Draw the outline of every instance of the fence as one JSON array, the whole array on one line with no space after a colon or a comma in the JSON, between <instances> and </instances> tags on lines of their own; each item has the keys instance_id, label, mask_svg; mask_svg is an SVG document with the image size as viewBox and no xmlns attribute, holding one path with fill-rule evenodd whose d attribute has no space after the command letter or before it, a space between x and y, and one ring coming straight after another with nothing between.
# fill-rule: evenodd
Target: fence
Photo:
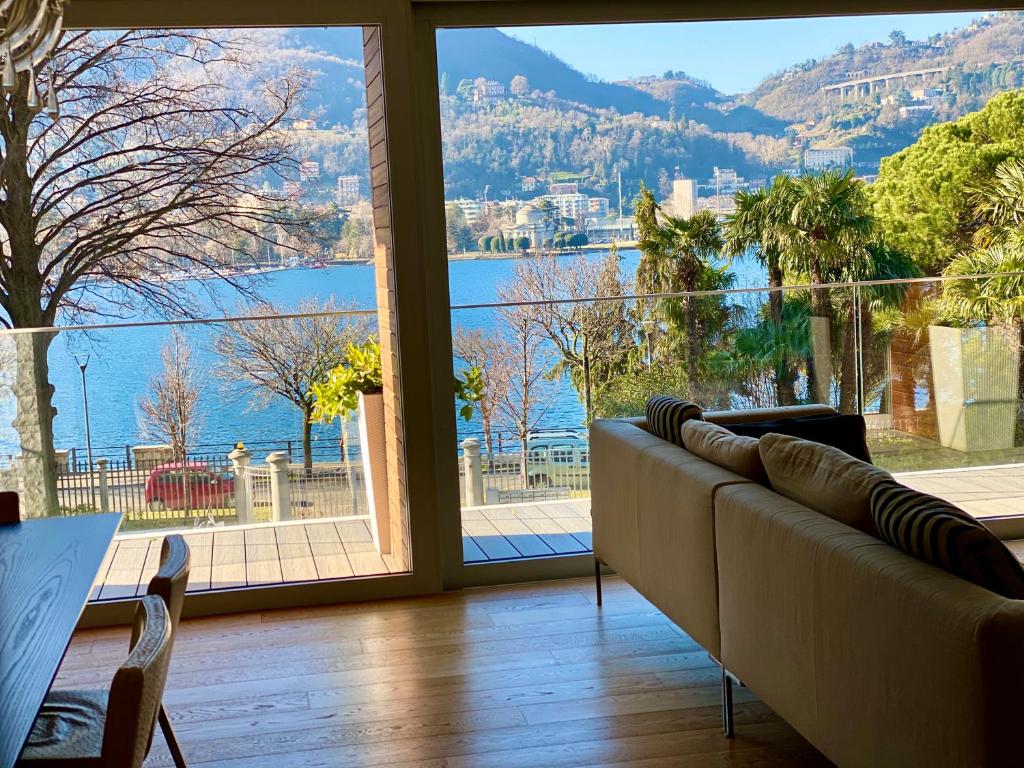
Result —
<instances>
[{"instance_id":1,"label":"fence","mask_svg":"<svg viewBox=\"0 0 1024 768\"><path fill-rule=\"evenodd\" d=\"M520 452L504 452L482 455L479 440L468 438L462 442L463 456L460 465L460 492L463 506L472 506L576 498L589 495L590 485L589 449L584 445L536 448L531 446L527 452L526 471L522 472L522 457Z\"/></svg>"},{"instance_id":2,"label":"fence","mask_svg":"<svg viewBox=\"0 0 1024 768\"><path fill-rule=\"evenodd\" d=\"M316 463L310 470L291 464L285 452L272 453L265 464L252 465L248 451L235 451L229 456L189 456L187 462L140 467L140 461L99 459L91 466L86 462L60 464L58 478L59 511L66 516L99 512L118 512L124 516L123 530L261 522L291 519L319 519L367 514L362 468L357 462ZM278 457L282 470L277 473L269 458Z\"/></svg>"}]
</instances>

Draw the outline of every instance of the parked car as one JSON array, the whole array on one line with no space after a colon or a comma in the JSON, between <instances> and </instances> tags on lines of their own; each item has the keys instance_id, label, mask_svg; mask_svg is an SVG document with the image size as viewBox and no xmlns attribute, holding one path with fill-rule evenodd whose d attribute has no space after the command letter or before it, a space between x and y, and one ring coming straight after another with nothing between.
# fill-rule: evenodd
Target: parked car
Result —
<instances>
[{"instance_id":1,"label":"parked car","mask_svg":"<svg viewBox=\"0 0 1024 768\"><path fill-rule=\"evenodd\" d=\"M150 511L195 509L204 510L233 507L235 499L234 477L214 471L205 462L164 463L151 470L145 486L145 502Z\"/></svg>"},{"instance_id":2,"label":"parked car","mask_svg":"<svg viewBox=\"0 0 1024 768\"><path fill-rule=\"evenodd\" d=\"M528 485L533 488L556 487L568 487L572 489L584 489L589 487L589 446L585 435L573 430L530 431L527 440L527 477Z\"/></svg>"}]
</instances>

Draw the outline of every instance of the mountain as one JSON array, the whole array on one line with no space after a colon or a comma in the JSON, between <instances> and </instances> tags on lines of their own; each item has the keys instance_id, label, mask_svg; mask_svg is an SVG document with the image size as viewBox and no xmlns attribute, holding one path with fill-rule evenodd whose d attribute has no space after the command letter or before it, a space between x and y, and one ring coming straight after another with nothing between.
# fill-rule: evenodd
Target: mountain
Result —
<instances>
[{"instance_id":1,"label":"mountain","mask_svg":"<svg viewBox=\"0 0 1024 768\"><path fill-rule=\"evenodd\" d=\"M622 114L637 112L654 116L666 116L670 107L667 103L628 85L592 80L551 54L531 45L513 38L496 29L442 29L437 32L438 70L442 77L446 75L452 91L462 79L474 80L479 77L495 80L507 86L514 76L521 75L528 80L530 88L544 92L554 91L560 99L602 109L613 109Z\"/></svg>"}]
</instances>

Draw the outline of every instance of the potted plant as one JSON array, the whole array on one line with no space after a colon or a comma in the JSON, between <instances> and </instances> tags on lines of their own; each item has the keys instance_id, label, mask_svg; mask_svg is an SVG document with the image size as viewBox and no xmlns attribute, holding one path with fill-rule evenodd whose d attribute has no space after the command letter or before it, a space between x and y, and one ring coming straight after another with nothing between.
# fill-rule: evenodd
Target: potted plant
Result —
<instances>
[{"instance_id":1,"label":"potted plant","mask_svg":"<svg viewBox=\"0 0 1024 768\"><path fill-rule=\"evenodd\" d=\"M382 554L391 553L391 537L387 475L387 458L381 351L378 343L371 338L361 345L349 345L344 362L329 373L326 381L312 385L315 401L312 418L324 423L357 411L362 457L371 528L375 545ZM473 404L484 398L482 371L472 368L455 377L455 392L462 405L459 412L468 421L473 415Z\"/></svg>"}]
</instances>

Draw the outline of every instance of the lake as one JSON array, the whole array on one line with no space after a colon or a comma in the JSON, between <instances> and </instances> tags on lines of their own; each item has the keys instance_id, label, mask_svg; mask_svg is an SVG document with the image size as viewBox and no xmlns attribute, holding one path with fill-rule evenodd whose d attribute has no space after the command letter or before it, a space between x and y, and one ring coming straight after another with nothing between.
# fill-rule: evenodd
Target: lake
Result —
<instances>
[{"instance_id":1,"label":"lake","mask_svg":"<svg viewBox=\"0 0 1024 768\"><path fill-rule=\"evenodd\" d=\"M168 326L61 333L54 341L49 354L50 378L55 388L55 441L57 448L76 448L84 459L85 439L81 378L74 354L88 352L87 380L90 424L95 456L124 457L125 446L145 442L139 424L139 402L149 395L151 380L161 371L161 349L171 334ZM212 347L218 331L217 326L191 325L184 327L201 374L201 402L202 420L198 452L226 453L235 442L244 441L258 457L292 440L296 458L300 455L301 411L279 396L262 405L211 375L219 359ZM341 265L323 269L296 268L264 274L259 293L284 311L294 311L305 298L322 302L332 297L341 305L367 309L375 308L374 269L369 265ZM516 258L449 261L450 290L453 305L496 302L498 286L511 280ZM539 426L553 428L581 427L585 417L577 394L566 379L556 383ZM0 458L18 453L18 439L11 425L15 403L9 396L0 401ZM314 426L315 455L322 460L338 459L339 425ZM750 257L732 262L738 288L765 286L764 270ZM453 327L491 329L496 321L493 310L464 310L453 313ZM240 305L233 289L223 282L204 285L216 296L222 309L214 313L212 301L197 295L196 302L208 302L214 315ZM621 251L622 275L632 278L640 255L634 250ZM459 439L482 434L477 416L469 422L459 421ZM603 253L593 253L595 259L603 258Z\"/></svg>"}]
</instances>

